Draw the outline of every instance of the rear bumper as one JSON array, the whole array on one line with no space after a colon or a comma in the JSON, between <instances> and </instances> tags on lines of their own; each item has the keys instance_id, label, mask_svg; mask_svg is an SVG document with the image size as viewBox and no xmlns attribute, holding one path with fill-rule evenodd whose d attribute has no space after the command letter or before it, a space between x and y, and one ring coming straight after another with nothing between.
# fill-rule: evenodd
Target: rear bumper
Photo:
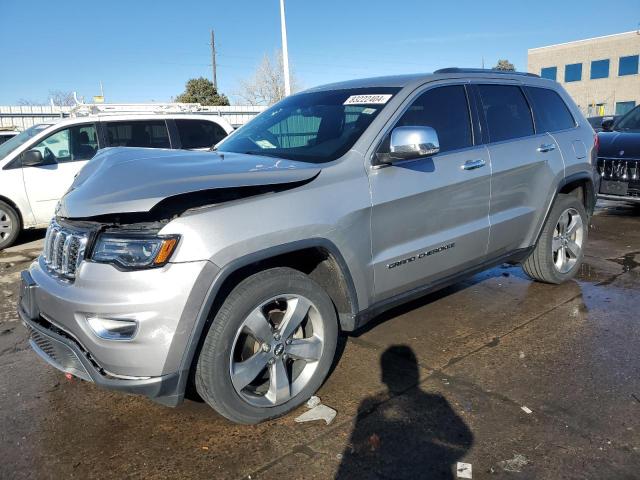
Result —
<instances>
[{"instance_id":1,"label":"rear bumper","mask_svg":"<svg viewBox=\"0 0 640 480\"><path fill-rule=\"evenodd\" d=\"M34 351L44 360L57 369L98 385L105 388L148 396L158 402L170 406L178 405L182 401L183 393L179 391L180 375L175 373L158 377L123 379L110 376L93 360L90 354L68 333L48 322L43 318L37 321L31 319L19 305L18 312L20 317L30 334L29 342Z\"/></svg>"}]
</instances>

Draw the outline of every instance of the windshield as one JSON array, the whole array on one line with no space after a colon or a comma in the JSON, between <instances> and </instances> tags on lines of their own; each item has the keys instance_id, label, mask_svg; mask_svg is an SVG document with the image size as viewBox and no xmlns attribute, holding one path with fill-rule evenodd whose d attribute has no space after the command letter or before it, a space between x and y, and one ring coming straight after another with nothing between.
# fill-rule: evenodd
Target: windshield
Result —
<instances>
[{"instance_id":1,"label":"windshield","mask_svg":"<svg viewBox=\"0 0 640 480\"><path fill-rule=\"evenodd\" d=\"M288 97L267 110L234 133L217 146L217 151L263 155L315 163L329 162L338 158L348 151L380 112L399 88L381 87L371 87L304 93Z\"/></svg>"},{"instance_id":2,"label":"windshield","mask_svg":"<svg viewBox=\"0 0 640 480\"><path fill-rule=\"evenodd\" d=\"M618 121L615 125L614 129L620 131L640 131L640 105L630 111L625 115L621 118Z\"/></svg>"},{"instance_id":3,"label":"windshield","mask_svg":"<svg viewBox=\"0 0 640 480\"><path fill-rule=\"evenodd\" d=\"M31 127L17 135L8 140L0 145L0 160L19 147L28 140L50 126L49 124L39 124Z\"/></svg>"}]
</instances>

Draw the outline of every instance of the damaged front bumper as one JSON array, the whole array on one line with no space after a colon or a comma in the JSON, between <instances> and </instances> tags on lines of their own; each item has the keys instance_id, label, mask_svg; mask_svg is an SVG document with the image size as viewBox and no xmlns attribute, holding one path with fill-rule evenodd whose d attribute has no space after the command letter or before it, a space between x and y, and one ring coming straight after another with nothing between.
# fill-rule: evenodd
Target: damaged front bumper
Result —
<instances>
[{"instance_id":1,"label":"damaged front bumper","mask_svg":"<svg viewBox=\"0 0 640 480\"><path fill-rule=\"evenodd\" d=\"M30 344L36 353L55 368L103 387L147 396L162 404L174 406L182 401L189 367L183 364L185 351L191 339L195 319L202 306L207 286L219 270L208 261L171 264L161 268L138 272L122 272L109 265L84 262L78 271L78 275L73 284L51 275L41 257L23 272L18 314L30 333ZM115 340L102 337L92 329L88 319L92 315L136 319L138 324L135 336L128 340Z\"/></svg>"},{"instance_id":2,"label":"damaged front bumper","mask_svg":"<svg viewBox=\"0 0 640 480\"><path fill-rule=\"evenodd\" d=\"M87 351L69 334L43 319L37 321L30 318L23 308L19 305L18 312L20 317L29 332L30 337L29 342L34 351L44 360L55 368L87 381L93 382L104 388L122 391L129 393L144 395L166 405L174 406L181 402L182 396L179 391L180 375L176 373L155 377L145 377L124 379L110 376L95 362Z\"/></svg>"}]
</instances>

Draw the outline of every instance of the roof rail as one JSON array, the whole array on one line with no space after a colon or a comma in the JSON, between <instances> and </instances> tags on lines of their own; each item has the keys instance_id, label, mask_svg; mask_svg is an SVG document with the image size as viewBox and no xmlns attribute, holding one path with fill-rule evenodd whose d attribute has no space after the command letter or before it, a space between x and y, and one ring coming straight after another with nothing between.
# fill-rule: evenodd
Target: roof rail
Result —
<instances>
[{"instance_id":1,"label":"roof rail","mask_svg":"<svg viewBox=\"0 0 640 480\"><path fill-rule=\"evenodd\" d=\"M517 75L535 77L539 77L539 75L532 73L524 72L508 71L493 69L470 68L448 67L449 68L444 68L434 71L435 74L452 73L481 73L500 74Z\"/></svg>"},{"instance_id":2,"label":"roof rail","mask_svg":"<svg viewBox=\"0 0 640 480\"><path fill-rule=\"evenodd\" d=\"M157 103L135 104L89 104L79 103L70 110L70 116L75 117L79 117L91 115L107 115L155 113L153 114L186 113L206 112L215 113L214 109L202 105L198 103Z\"/></svg>"}]
</instances>

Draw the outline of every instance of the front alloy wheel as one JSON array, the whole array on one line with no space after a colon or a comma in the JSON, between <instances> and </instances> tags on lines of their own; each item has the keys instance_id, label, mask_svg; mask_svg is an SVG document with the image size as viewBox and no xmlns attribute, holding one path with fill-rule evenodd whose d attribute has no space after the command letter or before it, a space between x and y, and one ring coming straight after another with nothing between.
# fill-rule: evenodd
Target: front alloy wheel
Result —
<instances>
[{"instance_id":1,"label":"front alloy wheel","mask_svg":"<svg viewBox=\"0 0 640 480\"><path fill-rule=\"evenodd\" d=\"M286 267L279 267L256 273L239 283L228 295L216 313L202 346L196 365L195 380L197 391L206 402L222 415L235 422L250 424L281 416L303 403L316 392L328 374L334 358L338 334L338 322L334 304L322 287L302 272Z\"/></svg>"},{"instance_id":2,"label":"front alloy wheel","mask_svg":"<svg viewBox=\"0 0 640 480\"><path fill-rule=\"evenodd\" d=\"M299 295L282 295L263 302L249 314L238 330L230 358L230 374L233 385L237 393L247 402L258 407L269 407L283 404L302 391L317 369L324 345L324 328L318 310L309 299Z\"/></svg>"}]
</instances>

